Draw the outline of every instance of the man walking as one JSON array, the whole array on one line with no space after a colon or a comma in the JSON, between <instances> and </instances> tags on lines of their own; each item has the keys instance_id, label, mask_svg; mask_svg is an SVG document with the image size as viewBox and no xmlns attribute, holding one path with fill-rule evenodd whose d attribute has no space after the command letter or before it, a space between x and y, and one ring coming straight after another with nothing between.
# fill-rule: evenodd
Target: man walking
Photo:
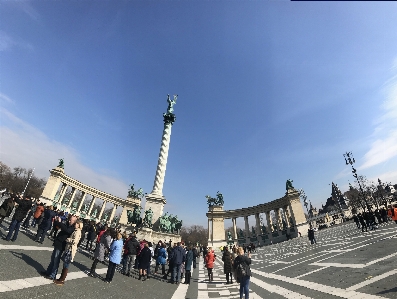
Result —
<instances>
[{"instance_id":1,"label":"man walking","mask_svg":"<svg viewBox=\"0 0 397 299\"><path fill-rule=\"evenodd\" d=\"M124 251L122 263L123 267L122 272L124 275L131 276L131 271L133 268L135 264L135 260L137 255L137 251L140 245L136 238L136 237L135 233L131 233L130 236L125 243L124 247ZM128 269L127 267L128 264Z\"/></svg>"},{"instance_id":2,"label":"man walking","mask_svg":"<svg viewBox=\"0 0 397 299\"><path fill-rule=\"evenodd\" d=\"M26 196L25 199L15 198L14 200L18 205L17 209L16 209L10 225L8 235L4 238L3 236L3 240L10 241L10 239L14 242L17 238L21 223L32 206L32 202L30 196Z\"/></svg>"},{"instance_id":3,"label":"man walking","mask_svg":"<svg viewBox=\"0 0 397 299\"><path fill-rule=\"evenodd\" d=\"M56 278L57 273L60 261L62 254L65 249L66 245L66 239L70 237L73 232L75 228L74 225L77 219L77 217L73 215L70 215L69 219L66 224L62 223L59 216L55 217L54 226L58 226L60 228L60 232L57 235L54 240L54 249L51 256L51 261L46 271L43 271L41 274L47 278L53 280Z\"/></svg>"},{"instance_id":4,"label":"man walking","mask_svg":"<svg viewBox=\"0 0 397 299\"><path fill-rule=\"evenodd\" d=\"M193 269L196 269L196 259L199 255L198 251L196 246L194 246L192 251L193 253Z\"/></svg>"},{"instance_id":5,"label":"man walking","mask_svg":"<svg viewBox=\"0 0 397 299\"><path fill-rule=\"evenodd\" d=\"M180 283L181 273L181 264L185 262L186 256L185 250L182 247L180 242L178 242L177 245L172 252L172 256L171 258L173 262L173 271L172 273L173 277L172 281L176 284Z\"/></svg>"}]
</instances>

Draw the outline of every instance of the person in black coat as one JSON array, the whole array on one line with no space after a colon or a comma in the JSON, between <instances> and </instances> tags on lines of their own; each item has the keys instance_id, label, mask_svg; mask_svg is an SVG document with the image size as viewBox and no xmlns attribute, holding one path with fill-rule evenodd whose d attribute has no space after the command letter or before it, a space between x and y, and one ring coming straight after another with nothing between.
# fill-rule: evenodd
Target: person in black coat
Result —
<instances>
[{"instance_id":1,"label":"person in black coat","mask_svg":"<svg viewBox=\"0 0 397 299\"><path fill-rule=\"evenodd\" d=\"M35 238L35 242L38 242L42 244L44 240L46 232L51 228L52 222L55 216L56 216L56 212L54 211L53 210L53 206L49 206L44 212L43 214L44 214L42 221L38 227L37 233Z\"/></svg>"},{"instance_id":2,"label":"person in black coat","mask_svg":"<svg viewBox=\"0 0 397 299\"><path fill-rule=\"evenodd\" d=\"M49 279L54 280L56 277L59 265L62 254L65 249L66 245L66 239L69 238L75 229L74 225L78 217L71 215L66 224L62 223L59 216L55 217L54 226L58 226L60 229L60 231L55 238L53 243L54 249L51 256L51 261L46 271L41 273L44 277Z\"/></svg>"},{"instance_id":3,"label":"person in black coat","mask_svg":"<svg viewBox=\"0 0 397 299\"><path fill-rule=\"evenodd\" d=\"M226 280L227 280L226 284L233 283L232 272L232 261L230 253L227 247L224 247L224 251L223 253L222 260L224 263L224 273L226 276ZM229 280L229 276L230 278L230 283Z\"/></svg>"},{"instance_id":4,"label":"person in black coat","mask_svg":"<svg viewBox=\"0 0 397 299\"><path fill-rule=\"evenodd\" d=\"M122 272L124 275L131 276L132 274L131 272L135 264L135 260L137 255L138 249L140 245L136 237L135 233L131 233L129 238L127 240L124 245L124 249L122 263L123 269L122 267Z\"/></svg>"},{"instance_id":5,"label":"person in black coat","mask_svg":"<svg viewBox=\"0 0 397 299\"><path fill-rule=\"evenodd\" d=\"M30 210L32 206L32 202L30 196L26 196L25 199L14 198L15 203L19 204L18 205L17 209L16 209L11 223L9 227L9 231L7 236L2 238L7 241L11 241L10 240L14 242L17 238L21 223L27 214Z\"/></svg>"},{"instance_id":6,"label":"person in black coat","mask_svg":"<svg viewBox=\"0 0 397 299\"><path fill-rule=\"evenodd\" d=\"M15 205L14 201L13 201L12 197L8 197L10 198L6 198L0 207L0 225L4 219L5 218L10 216Z\"/></svg>"},{"instance_id":7,"label":"person in black coat","mask_svg":"<svg viewBox=\"0 0 397 299\"><path fill-rule=\"evenodd\" d=\"M244 269L245 271L245 275L241 277L235 277L239 280L240 286L240 298L243 298L243 294L245 295L245 299L249 299L249 288L250 276L252 276L250 267L251 261L251 256L249 252L247 257L244 254L244 249L240 246L238 249L238 255L235 259L233 265L233 269L238 273L237 268L238 268L240 264Z\"/></svg>"},{"instance_id":8,"label":"person in black coat","mask_svg":"<svg viewBox=\"0 0 397 299\"><path fill-rule=\"evenodd\" d=\"M96 240L97 236L97 227L94 221L91 221L91 223L89 225L87 237L87 241L85 249L88 250L88 246L90 253L93 249L93 242Z\"/></svg>"},{"instance_id":9,"label":"person in black coat","mask_svg":"<svg viewBox=\"0 0 397 299\"><path fill-rule=\"evenodd\" d=\"M143 275L143 277L142 281L145 281L146 279L146 271L149 266L150 266L151 258L151 251L148 246L148 243L145 243L145 244L139 255L139 279L140 281Z\"/></svg>"}]
</instances>

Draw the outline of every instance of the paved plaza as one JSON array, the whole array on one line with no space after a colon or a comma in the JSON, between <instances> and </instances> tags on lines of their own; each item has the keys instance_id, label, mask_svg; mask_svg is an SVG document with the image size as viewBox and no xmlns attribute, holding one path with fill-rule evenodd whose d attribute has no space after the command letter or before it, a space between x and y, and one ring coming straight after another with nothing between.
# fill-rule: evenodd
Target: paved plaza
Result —
<instances>
[{"instance_id":1,"label":"paved plaza","mask_svg":"<svg viewBox=\"0 0 397 299\"><path fill-rule=\"evenodd\" d=\"M317 232L317 244L309 245L306 236L278 244L261 248L252 254L253 263L252 268L253 275L250 285L250 298L322 298L397 298L397 261L396 242L397 226L391 222L379 226L377 230L364 233L357 229L353 222ZM47 298L51 297L64 298L135 298L144 294L144 298L170 298L175 299L192 298L239 298L237 283L226 285L221 256L217 256L213 283L208 283L202 257L193 273L191 286L167 284L159 274L144 282L116 273L112 284L106 284L99 278L91 278L86 275L91 265L92 261L88 252L79 249L64 286L56 286L49 280L43 278L38 274L48 266L53 243L47 238L42 246L33 241L34 230L28 231L22 230L15 242L7 242L0 239L0 298ZM99 265L97 270L100 275L106 274L107 265ZM4 236L9 224L6 221L0 228L1 236Z\"/></svg>"}]
</instances>

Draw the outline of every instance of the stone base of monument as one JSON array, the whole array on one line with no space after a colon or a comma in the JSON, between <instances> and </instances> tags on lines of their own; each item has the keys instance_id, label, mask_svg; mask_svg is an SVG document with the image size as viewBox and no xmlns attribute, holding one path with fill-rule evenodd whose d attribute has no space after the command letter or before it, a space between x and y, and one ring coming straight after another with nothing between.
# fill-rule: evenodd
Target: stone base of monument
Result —
<instances>
[{"instance_id":1,"label":"stone base of monument","mask_svg":"<svg viewBox=\"0 0 397 299\"><path fill-rule=\"evenodd\" d=\"M145 240L153 243L153 245L157 244L160 240L166 243L167 243L171 240L172 244L173 243L181 242L181 236L176 234L159 232L155 231L154 231L150 228L143 227L138 230L137 235L137 239L140 240Z\"/></svg>"},{"instance_id":2,"label":"stone base of monument","mask_svg":"<svg viewBox=\"0 0 397 299\"><path fill-rule=\"evenodd\" d=\"M220 252L221 250L220 248L224 246L227 246L227 241L225 240L214 240L212 241L208 241L208 247L212 247L212 249L216 252Z\"/></svg>"},{"instance_id":3,"label":"stone base of monument","mask_svg":"<svg viewBox=\"0 0 397 299\"><path fill-rule=\"evenodd\" d=\"M299 236L298 232L300 232L302 236L307 236L308 234L309 224L307 223L300 223L302 224L298 224L296 228L297 230L297 235Z\"/></svg>"}]
</instances>

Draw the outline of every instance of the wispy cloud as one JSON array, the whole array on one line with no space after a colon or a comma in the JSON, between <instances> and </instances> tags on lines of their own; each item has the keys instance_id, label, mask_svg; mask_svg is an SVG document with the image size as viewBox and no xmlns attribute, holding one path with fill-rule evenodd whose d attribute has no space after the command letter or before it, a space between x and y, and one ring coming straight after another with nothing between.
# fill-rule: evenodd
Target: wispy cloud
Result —
<instances>
[{"instance_id":1,"label":"wispy cloud","mask_svg":"<svg viewBox=\"0 0 397 299\"><path fill-rule=\"evenodd\" d=\"M15 47L17 47L29 50L33 50L33 45L30 43L23 40L22 39L9 36L6 32L0 30L0 51L8 51Z\"/></svg>"},{"instance_id":2,"label":"wispy cloud","mask_svg":"<svg viewBox=\"0 0 397 299\"><path fill-rule=\"evenodd\" d=\"M27 168L31 168L35 167L35 172L39 177L48 178L50 169L54 168L58 164L58 159L63 158L65 162L65 170L66 174L86 184L101 190L125 199L129 186L120 179L101 173L86 166L79 161L79 156L75 149L51 139L38 129L22 120L4 108L0 108L0 117L2 120L0 139L0 160L11 167L19 166Z\"/></svg>"},{"instance_id":3,"label":"wispy cloud","mask_svg":"<svg viewBox=\"0 0 397 299\"><path fill-rule=\"evenodd\" d=\"M2 93L0 93L0 103L3 102L12 103L13 105L14 101L6 95Z\"/></svg>"},{"instance_id":4,"label":"wispy cloud","mask_svg":"<svg viewBox=\"0 0 397 299\"><path fill-rule=\"evenodd\" d=\"M395 75L385 84L386 98L382 105L384 112L379 120L372 136L373 141L369 150L364 156L364 162L360 169L370 168L371 167L388 161L396 156L397 156L397 75ZM393 73L397 73L397 58L392 66Z\"/></svg>"}]
</instances>

